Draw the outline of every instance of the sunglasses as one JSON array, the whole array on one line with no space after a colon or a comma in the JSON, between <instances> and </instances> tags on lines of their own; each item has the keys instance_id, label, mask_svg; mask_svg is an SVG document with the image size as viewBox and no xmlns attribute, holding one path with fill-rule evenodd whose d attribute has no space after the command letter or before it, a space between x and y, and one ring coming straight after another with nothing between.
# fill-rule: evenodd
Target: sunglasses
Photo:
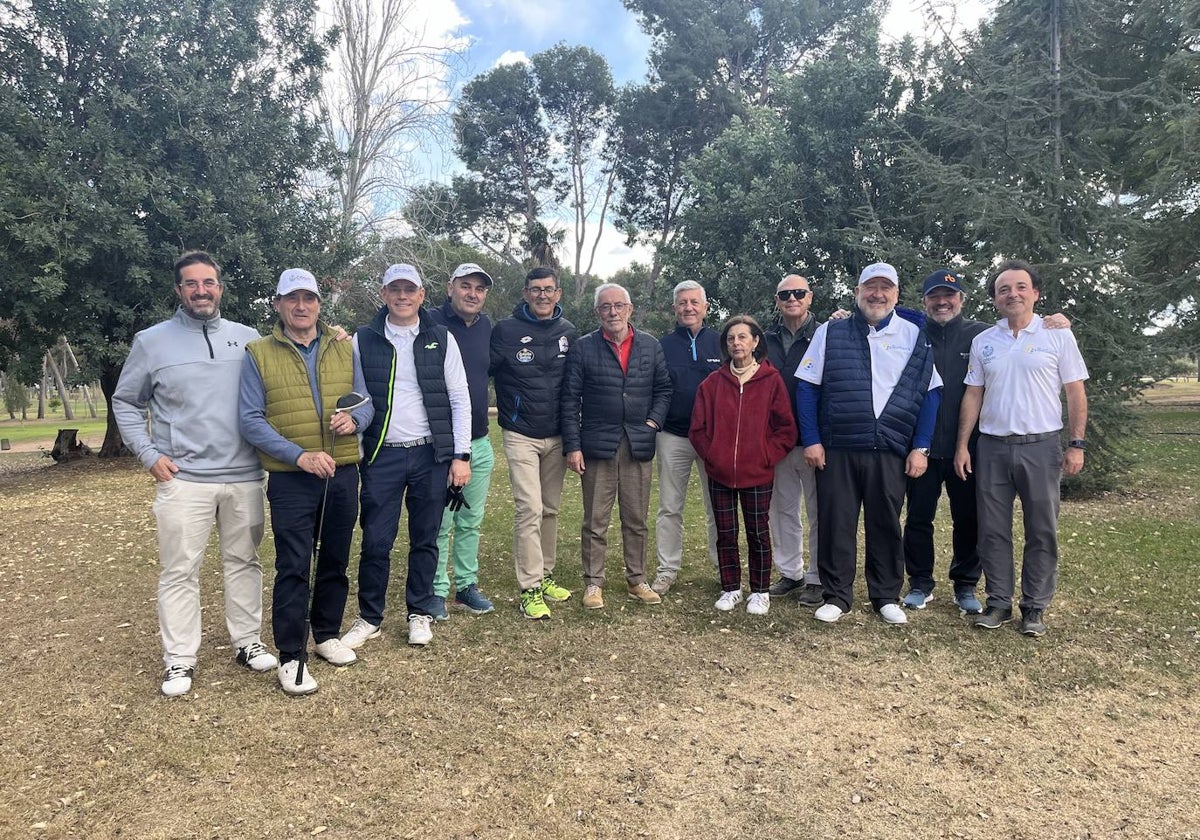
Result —
<instances>
[{"instance_id":1,"label":"sunglasses","mask_svg":"<svg viewBox=\"0 0 1200 840\"><path fill-rule=\"evenodd\" d=\"M779 291L775 294L779 301L786 302L789 298L793 298L798 301L803 299L809 294L809 290L805 289L789 289Z\"/></svg>"}]
</instances>

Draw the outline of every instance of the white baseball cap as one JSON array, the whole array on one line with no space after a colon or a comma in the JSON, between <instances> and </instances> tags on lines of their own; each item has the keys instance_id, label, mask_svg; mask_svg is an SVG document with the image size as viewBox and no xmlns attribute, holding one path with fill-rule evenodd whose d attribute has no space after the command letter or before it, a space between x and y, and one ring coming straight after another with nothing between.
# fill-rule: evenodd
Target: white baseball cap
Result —
<instances>
[{"instance_id":1,"label":"white baseball cap","mask_svg":"<svg viewBox=\"0 0 1200 840\"><path fill-rule=\"evenodd\" d=\"M321 299L321 293L314 275L305 269L297 268L291 268L282 272L279 278L276 291L276 297L283 297L295 291L305 290L311 292Z\"/></svg>"},{"instance_id":2,"label":"white baseball cap","mask_svg":"<svg viewBox=\"0 0 1200 840\"><path fill-rule=\"evenodd\" d=\"M899 283L898 275L896 269L890 264L883 262L879 262L869 265L863 269L856 284L860 286L872 279L877 278L883 278L888 280L894 285L898 287Z\"/></svg>"},{"instance_id":3,"label":"white baseball cap","mask_svg":"<svg viewBox=\"0 0 1200 840\"><path fill-rule=\"evenodd\" d=\"M493 283L492 277L477 264L473 263L465 263L459 265L454 271L451 276L451 281L459 278L477 274L483 277L486 286L491 287Z\"/></svg>"},{"instance_id":4,"label":"white baseball cap","mask_svg":"<svg viewBox=\"0 0 1200 840\"><path fill-rule=\"evenodd\" d=\"M423 282L416 268L410 264L400 263L389 266L382 275L382 280L381 285L385 287L395 280L407 280L411 282L418 288L423 288Z\"/></svg>"}]
</instances>

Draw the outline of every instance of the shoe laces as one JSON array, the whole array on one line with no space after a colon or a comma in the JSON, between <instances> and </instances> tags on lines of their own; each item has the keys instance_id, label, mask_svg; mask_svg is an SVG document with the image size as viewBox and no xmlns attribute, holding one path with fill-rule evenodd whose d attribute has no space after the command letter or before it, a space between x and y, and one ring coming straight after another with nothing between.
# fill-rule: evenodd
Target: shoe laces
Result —
<instances>
[{"instance_id":1,"label":"shoe laces","mask_svg":"<svg viewBox=\"0 0 1200 840\"><path fill-rule=\"evenodd\" d=\"M188 666L176 664L167 668L164 677L164 682L182 678L186 678L190 677L189 671L191 670Z\"/></svg>"},{"instance_id":2,"label":"shoe laces","mask_svg":"<svg viewBox=\"0 0 1200 840\"><path fill-rule=\"evenodd\" d=\"M266 647L263 643L256 641L246 646L241 649L244 657L247 662L261 655L269 653Z\"/></svg>"},{"instance_id":3,"label":"shoe laces","mask_svg":"<svg viewBox=\"0 0 1200 840\"><path fill-rule=\"evenodd\" d=\"M432 616L414 614L409 616L409 622L416 622L423 625L428 628L432 621Z\"/></svg>"}]
</instances>

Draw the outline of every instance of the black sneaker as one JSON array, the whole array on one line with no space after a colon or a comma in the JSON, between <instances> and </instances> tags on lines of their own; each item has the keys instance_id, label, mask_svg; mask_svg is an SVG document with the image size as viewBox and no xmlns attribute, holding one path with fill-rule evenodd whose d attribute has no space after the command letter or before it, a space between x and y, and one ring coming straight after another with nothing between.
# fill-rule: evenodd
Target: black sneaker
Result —
<instances>
[{"instance_id":1,"label":"black sneaker","mask_svg":"<svg viewBox=\"0 0 1200 840\"><path fill-rule=\"evenodd\" d=\"M771 596L779 598L788 596L796 590L804 586L803 580L797 580L782 576L778 580L771 584L768 591Z\"/></svg>"},{"instance_id":2,"label":"black sneaker","mask_svg":"<svg viewBox=\"0 0 1200 840\"><path fill-rule=\"evenodd\" d=\"M806 584L802 592L800 592L796 599L799 605L809 607L816 607L820 606L824 603L823 588L821 584Z\"/></svg>"},{"instance_id":3,"label":"black sneaker","mask_svg":"<svg viewBox=\"0 0 1200 840\"><path fill-rule=\"evenodd\" d=\"M974 626L983 629L998 629L1004 624L1010 622L1013 617L1013 613L1011 609L1005 609L989 606L984 612L974 618Z\"/></svg>"},{"instance_id":4,"label":"black sneaker","mask_svg":"<svg viewBox=\"0 0 1200 840\"><path fill-rule=\"evenodd\" d=\"M1029 610L1022 610L1022 616L1020 624L1020 632L1025 635L1036 637L1041 637L1047 632L1047 628L1043 621L1043 610L1037 609L1031 609Z\"/></svg>"}]
</instances>

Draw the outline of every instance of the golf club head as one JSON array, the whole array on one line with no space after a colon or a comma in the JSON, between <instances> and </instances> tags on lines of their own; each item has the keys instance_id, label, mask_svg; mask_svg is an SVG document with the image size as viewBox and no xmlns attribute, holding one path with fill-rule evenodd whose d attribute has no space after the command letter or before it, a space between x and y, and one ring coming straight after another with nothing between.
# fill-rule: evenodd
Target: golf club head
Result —
<instances>
[{"instance_id":1,"label":"golf club head","mask_svg":"<svg viewBox=\"0 0 1200 840\"><path fill-rule=\"evenodd\" d=\"M369 401L369 397L357 392L350 392L338 398L335 409L335 413L340 412L352 411L364 405Z\"/></svg>"}]
</instances>

